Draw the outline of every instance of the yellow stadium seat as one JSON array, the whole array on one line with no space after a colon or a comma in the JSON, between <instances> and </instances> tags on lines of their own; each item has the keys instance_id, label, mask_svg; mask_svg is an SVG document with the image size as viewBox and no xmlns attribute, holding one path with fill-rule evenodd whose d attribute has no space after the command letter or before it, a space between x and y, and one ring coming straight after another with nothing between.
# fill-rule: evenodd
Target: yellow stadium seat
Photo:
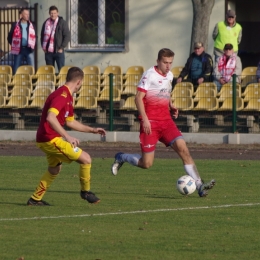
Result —
<instances>
[{"instance_id":1,"label":"yellow stadium seat","mask_svg":"<svg viewBox=\"0 0 260 260\"><path fill-rule=\"evenodd\" d=\"M177 78L180 74L182 70L184 67L182 66L175 66L177 67L173 67L171 70L171 71L173 74L174 78Z\"/></svg>"},{"instance_id":2,"label":"yellow stadium seat","mask_svg":"<svg viewBox=\"0 0 260 260\"><path fill-rule=\"evenodd\" d=\"M110 99L109 100L110 95L110 91L109 87L105 87L101 92L99 98L98 96L98 101L109 101ZM121 91L116 87L114 87L113 90L113 101L120 101L121 99Z\"/></svg>"},{"instance_id":3,"label":"yellow stadium seat","mask_svg":"<svg viewBox=\"0 0 260 260\"><path fill-rule=\"evenodd\" d=\"M1 95L0 93L0 107L4 107L6 103L6 97Z\"/></svg>"},{"instance_id":4,"label":"yellow stadium seat","mask_svg":"<svg viewBox=\"0 0 260 260\"><path fill-rule=\"evenodd\" d=\"M195 95L194 98L194 102L200 101L198 100L202 98L212 97L216 97L217 93L216 89L214 89L209 87L203 86L202 86L198 87L198 88L194 94Z\"/></svg>"},{"instance_id":5,"label":"yellow stadium seat","mask_svg":"<svg viewBox=\"0 0 260 260\"><path fill-rule=\"evenodd\" d=\"M28 74L32 76L35 74L35 71L33 66L29 65L21 65L23 66L19 66L16 72L16 74Z\"/></svg>"},{"instance_id":6,"label":"yellow stadium seat","mask_svg":"<svg viewBox=\"0 0 260 260\"><path fill-rule=\"evenodd\" d=\"M31 82L31 76L28 74L15 74L13 77L12 82L9 84L7 84L11 86L17 84L22 84L23 86L22 82Z\"/></svg>"},{"instance_id":7,"label":"yellow stadium seat","mask_svg":"<svg viewBox=\"0 0 260 260\"><path fill-rule=\"evenodd\" d=\"M4 84L6 85L0 85L0 96L8 97L8 90L7 83Z\"/></svg>"},{"instance_id":8,"label":"yellow stadium seat","mask_svg":"<svg viewBox=\"0 0 260 260\"><path fill-rule=\"evenodd\" d=\"M246 102L249 101L249 100L254 98L259 99L260 99L260 89L251 89L247 91L243 99L245 103Z\"/></svg>"},{"instance_id":9,"label":"yellow stadium seat","mask_svg":"<svg viewBox=\"0 0 260 260\"><path fill-rule=\"evenodd\" d=\"M30 99L36 98L34 97L39 96L48 97L52 92L51 88L41 87L40 88L36 88L32 93L32 98Z\"/></svg>"},{"instance_id":10,"label":"yellow stadium seat","mask_svg":"<svg viewBox=\"0 0 260 260\"><path fill-rule=\"evenodd\" d=\"M32 100L31 104L27 107L30 108L35 108L42 109L44 105L47 98L46 96L35 96Z\"/></svg>"},{"instance_id":11,"label":"yellow stadium seat","mask_svg":"<svg viewBox=\"0 0 260 260\"><path fill-rule=\"evenodd\" d=\"M174 89L171 93L171 99L174 100L175 98L188 97L192 97L192 93L190 89L186 88L174 88Z\"/></svg>"},{"instance_id":12,"label":"yellow stadium seat","mask_svg":"<svg viewBox=\"0 0 260 260\"><path fill-rule=\"evenodd\" d=\"M0 85L2 85L4 83L10 84L10 83L12 79L12 75L10 74L2 73L4 74L0 74Z\"/></svg>"},{"instance_id":13,"label":"yellow stadium seat","mask_svg":"<svg viewBox=\"0 0 260 260\"><path fill-rule=\"evenodd\" d=\"M199 84L199 85L194 93L194 97L195 96L197 91L198 91L202 88L211 89L215 91L217 95L217 87L215 83L211 82L206 82L204 83Z\"/></svg>"},{"instance_id":14,"label":"yellow stadium seat","mask_svg":"<svg viewBox=\"0 0 260 260\"><path fill-rule=\"evenodd\" d=\"M133 85L126 85L123 90L122 93L122 95L128 95L126 96L136 95L137 91L137 86Z\"/></svg>"},{"instance_id":15,"label":"yellow stadium seat","mask_svg":"<svg viewBox=\"0 0 260 260\"><path fill-rule=\"evenodd\" d=\"M217 110L219 106L218 101L216 97L203 97L199 99L197 104L195 108L192 110L197 110L212 111Z\"/></svg>"},{"instance_id":16,"label":"yellow stadium seat","mask_svg":"<svg viewBox=\"0 0 260 260\"><path fill-rule=\"evenodd\" d=\"M21 81L16 83L12 86L12 89L16 87L23 87L23 88L25 87L30 89L31 92L33 89L33 87L31 81L23 80L25 81ZM12 90L8 91L11 92L12 92ZM9 87L11 87L10 85Z\"/></svg>"},{"instance_id":17,"label":"yellow stadium seat","mask_svg":"<svg viewBox=\"0 0 260 260\"><path fill-rule=\"evenodd\" d=\"M105 87L109 86L110 82L110 79L109 74L113 73L113 86L118 88L121 92L123 90L122 81L122 70L120 66L110 66L106 67L102 76L101 75L101 79L102 81L101 86Z\"/></svg>"},{"instance_id":18,"label":"yellow stadium seat","mask_svg":"<svg viewBox=\"0 0 260 260\"><path fill-rule=\"evenodd\" d=\"M77 100L75 105L74 108L77 109L91 109L96 108L98 107L97 102L97 97L89 96L80 96Z\"/></svg>"},{"instance_id":19,"label":"yellow stadium seat","mask_svg":"<svg viewBox=\"0 0 260 260\"><path fill-rule=\"evenodd\" d=\"M4 107L7 108L26 108L24 107L28 106L28 97L24 96L20 96L20 95L18 96L11 96L8 102Z\"/></svg>"},{"instance_id":20,"label":"yellow stadium seat","mask_svg":"<svg viewBox=\"0 0 260 260\"><path fill-rule=\"evenodd\" d=\"M30 98L31 93L31 89L26 86L15 85L12 90L11 92L10 99L13 96L24 96Z\"/></svg>"},{"instance_id":21,"label":"yellow stadium seat","mask_svg":"<svg viewBox=\"0 0 260 260\"><path fill-rule=\"evenodd\" d=\"M12 78L12 67L8 65L0 65L0 81L3 81L7 83L10 83Z\"/></svg>"},{"instance_id":22,"label":"yellow stadium seat","mask_svg":"<svg viewBox=\"0 0 260 260\"><path fill-rule=\"evenodd\" d=\"M137 86L144 72L144 67L142 66L132 66L128 68L125 75L123 76L123 80L125 80L124 85L123 83L123 88L127 88L129 85L131 89L132 86Z\"/></svg>"},{"instance_id":23,"label":"yellow stadium seat","mask_svg":"<svg viewBox=\"0 0 260 260\"><path fill-rule=\"evenodd\" d=\"M244 91L241 96L243 97L246 96L247 92L250 91L251 91L255 90L260 91L260 83L250 83L252 84L248 84L244 90Z\"/></svg>"},{"instance_id":24,"label":"yellow stadium seat","mask_svg":"<svg viewBox=\"0 0 260 260\"><path fill-rule=\"evenodd\" d=\"M55 83L52 81L37 81L35 88L35 89L40 88L50 88L52 92L53 91L55 90Z\"/></svg>"},{"instance_id":25,"label":"yellow stadium seat","mask_svg":"<svg viewBox=\"0 0 260 260\"><path fill-rule=\"evenodd\" d=\"M217 95L219 101L222 102L225 98L232 97L233 95L233 87L232 83L227 83L223 85L222 85L221 89ZM241 97L241 85L237 83L236 86L236 96Z\"/></svg>"},{"instance_id":26,"label":"yellow stadium seat","mask_svg":"<svg viewBox=\"0 0 260 260\"><path fill-rule=\"evenodd\" d=\"M253 99L249 99L247 104L243 110L244 111L260 111L260 98L251 98Z\"/></svg>"},{"instance_id":27,"label":"yellow stadium seat","mask_svg":"<svg viewBox=\"0 0 260 260\"><path fill-rule=\"evenodd\" d=\"M233 98L231 97L226 98L223 102L223 103L221 107L219 107L218 111L229 111L233 110ZM242 98L240 97L236 97L236 111L238 111L243 110L244 106L244 102Z\"/></svg>"},{"instance_id":28,"label":"yellow stadium seat","mask_svg":"<svg viewBox=\"0 0 260 260\"><path fill-rule=\"evenodd\" d=\"M8 74L12 75L14 73L12 71L12 67L8 65L0 65L0 74Z\"/></svg>"},{"instance_id":29,"label":"yellow stadium seat","mask_svg":"<svg viewBox=\"0 0 260 260\"><path fill-rule=\"evenodd\" d=\"M95 87L91 86L83 86L78 93L80 98L80 96L89 96L98 97L99 95L99 89Z\"/></svg>"},{"instance_id":30,"label":"yellow stadium seat","mask_svg":"<svg viewBox=\"0 0 260 260\"><path fill-rule=\"evenodd\" d=\"M83 68L83 70L84 76L82 85L93 86L99 86L100 84L100 70L98 66L94 66L90 65Z\"/></svg>"},{"instance_id":31,"label":"yellow stadium seat","mask_svg":"<svg viewBox=\"0 0 260 260\"><path fill-rule=\"evenodd\" d=\"M256 82L256 75L257 67L247 67L243 69L241 75L241 83L242 87L246 87L246 85L252 83Z\"/></svg>"},{"instance_id":32,"label":"yellow stadium seat","mask_svg":"<svg viewBox=\"0 0 260 260\"><path fill-rule=\"evenodd\" d=\"M175 98L173 103L176 108L181 111L183 111L192 110L194 107L194 102L192 98L190 97L177 97Z\"/></svg>"},{"instance_id":33,"label":"yellow stadium seat","mask_svg":"<svg viewBox=\"0 0 260 260\"><path fill-rule=\"evenodd\" d=\"M132 110L136 111L137 109L135 102L135 96L131 96L127 98L123 106L119 108L121 109L119 110Z\"/></svg>"},{"instance_id":34,"label":"yellow stadium seat","mask_svg":"<svg viewBox=\"0 0 260 260\"><path fill-rule=\"evenodd\" d=\"M194 91L194 87L192 83L188 82L182 82L178 83L175 85L173 90L181 88L180 89L186 88L184 89L188 89L190 90L192 95L193 95Z\"/></svg>"}]
</instances>

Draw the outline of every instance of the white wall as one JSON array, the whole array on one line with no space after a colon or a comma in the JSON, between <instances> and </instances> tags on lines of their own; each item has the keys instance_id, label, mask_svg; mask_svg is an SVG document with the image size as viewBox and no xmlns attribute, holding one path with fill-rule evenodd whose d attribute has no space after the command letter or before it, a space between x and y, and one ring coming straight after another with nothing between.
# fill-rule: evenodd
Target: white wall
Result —
<instances>
[{"instance_id":1,"label":"white wall","mask_svg":"<svg viewBox=\"0 0 260 260\"><path fill-rule=\"evenodd\" d=\"M166 47L172 49L175 53L175 58L172 66L183 66L189 55L193 14L193 9L191 0L165 0L161 1L155 0L129 0L129 36L128 51L120 53L84 52L66 52L66 65L76 65L82 68L88 65L98 65L101 69L101 73L108 65L120 65L124 73L128 67L134 65L142 65L147 69L155 64L159 49ZM30 4L39 3L39 10L38 35L40 36L41 27L44 20L49 17L48 8L52 5L56 5L61 16L68 21L67 12L68 4L68 0L30 0ZM214 8L211 16L209 36L209 43L208 53L213 54L213 47L212 32L214 27L217 22L224 19L224 0L216 0ZM44 55L38 43L39 66L45 64Z\"/></svg>"}]
</instances>

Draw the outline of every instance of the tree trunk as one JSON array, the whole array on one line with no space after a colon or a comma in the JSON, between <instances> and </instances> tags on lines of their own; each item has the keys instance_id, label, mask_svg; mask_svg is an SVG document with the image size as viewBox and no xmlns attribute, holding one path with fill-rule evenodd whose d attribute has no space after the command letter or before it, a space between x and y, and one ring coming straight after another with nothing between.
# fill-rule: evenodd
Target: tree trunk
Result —
<instances>
[{"instance_id":1,"label":"tree trunk","mask_svg":"<svg viewBox=\"0 0 260 260\"><path fill-rule=\"evenodd\" d=\"M193 51L193 46L194 42L201 42L205 45L204 46L206 52L208 45L208 33L209 27L210 17L212 10L213 7L215 3L215 0L192 0L193 8L193 23L192 28L191 45L190 49L192 53Z\"/></svg>"}]
</instances>

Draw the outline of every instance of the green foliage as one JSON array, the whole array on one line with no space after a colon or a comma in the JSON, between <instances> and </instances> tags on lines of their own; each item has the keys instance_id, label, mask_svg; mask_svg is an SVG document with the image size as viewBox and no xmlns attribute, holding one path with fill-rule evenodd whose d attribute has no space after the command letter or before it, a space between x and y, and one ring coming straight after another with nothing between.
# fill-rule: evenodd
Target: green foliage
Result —
<instances>
[{"instance_id":1,"label":"green foliage","mask_svg":"<svg viewBox=\"0 0 260 260\"><path fill-rule=\"evenodd\" d=\"M259 186L260 182L259 173L260 161L230 161L198 160L197 165L202 177L207 181L214 177L217 181L217 185L206 198L201 198L195 193L188 197L180 195L175 188L176 179L185 173L180 160L169 160L157 159L151 169L144 170L128 165L124 165L117 176L112 176L110 169L113 159L93 159L92 170L92 189L102 201L96 205L90 205L79 197L78 164L63 165L62 171L43 198L53 206L47 207L30 207L25 205L46 168L46 161L44 157L0 157L1 170L0 179L0 228L1 232L0 241L0 259L17 259L23 256L25 260L94 259L195 259L259 259L260 255L259 250Z\"/></svg>"}]
</instances>

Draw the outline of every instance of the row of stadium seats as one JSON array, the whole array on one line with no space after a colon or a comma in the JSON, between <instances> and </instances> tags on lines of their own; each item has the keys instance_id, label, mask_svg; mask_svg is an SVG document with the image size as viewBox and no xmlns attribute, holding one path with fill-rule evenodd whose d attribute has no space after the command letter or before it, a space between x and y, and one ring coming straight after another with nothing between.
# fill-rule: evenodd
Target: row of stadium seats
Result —
<instances>
[{"instance_id":1,"label":"row of stadium seats","mask_svg":"<svg viewBox=\"0 0 260 260\"><path fill-rule=\"evenodd\" d=\"M7 83L9 87L18 84L24 85L31 81L33 87L37 85L53 84L56 88L64 83L66 79L66 75L68 70L72 66L66 66L62 67L58 75L55 74L55 69L53 66L49 65L40 66L35 74L34 68L28 65L24 65L19 67L15 75L12 75L12 68L7 65L0 65L0 85ZM90 86L94 86L98 88L110 85L109 84L109 74L112 73L114 74L113 79L113 85L117 87L122 91L126 86L132 87L137 85L144 71L144 67L140 66L132 66L128 68L125 74L122 73L122 68L119 66L109 66L105 68L103 74L100 73L100 68L97 66L90 66L83 67L84 76L83 85ZM243 69L241 77L241 86L244 87L249 83L256 82L256 73L257 67L247 67ZM183 67L177 66L171 70L175 78L178 77Z\"/></svg>"},{"instance_id":2,"label":"row of stadium seats","mask_svg":"<svg viewBox=\"0 0 260 260\"><path fill-rule=\"evenodd\" d=\"M33 66L26 65L20 66L17 71L15 75L12 75L12 68L7 65L2 65L0 68L0 85L7 83L9 87L18 83L23 85L31 82L33 86L39 85L42 82L51 82L57 87L64 84L66 80L67 71L72 66L66 66L62 67L58 75L55 75L55 68L50 65L40 66L35 75ZM109 74L112 73L113 75L113 82L114 86L116 86L122 91L123 86L136 86L140 79L145 69L141 66L132 66L127 69L126 74L122 74L122 70L120 66L109 66L105 69L103 74L100 73L100 68L97 66L87 66L83 68L84 76L83 85L95 86L100 87L109 86L109 80L110 82Z\"/></svg>"}]
</instances>

